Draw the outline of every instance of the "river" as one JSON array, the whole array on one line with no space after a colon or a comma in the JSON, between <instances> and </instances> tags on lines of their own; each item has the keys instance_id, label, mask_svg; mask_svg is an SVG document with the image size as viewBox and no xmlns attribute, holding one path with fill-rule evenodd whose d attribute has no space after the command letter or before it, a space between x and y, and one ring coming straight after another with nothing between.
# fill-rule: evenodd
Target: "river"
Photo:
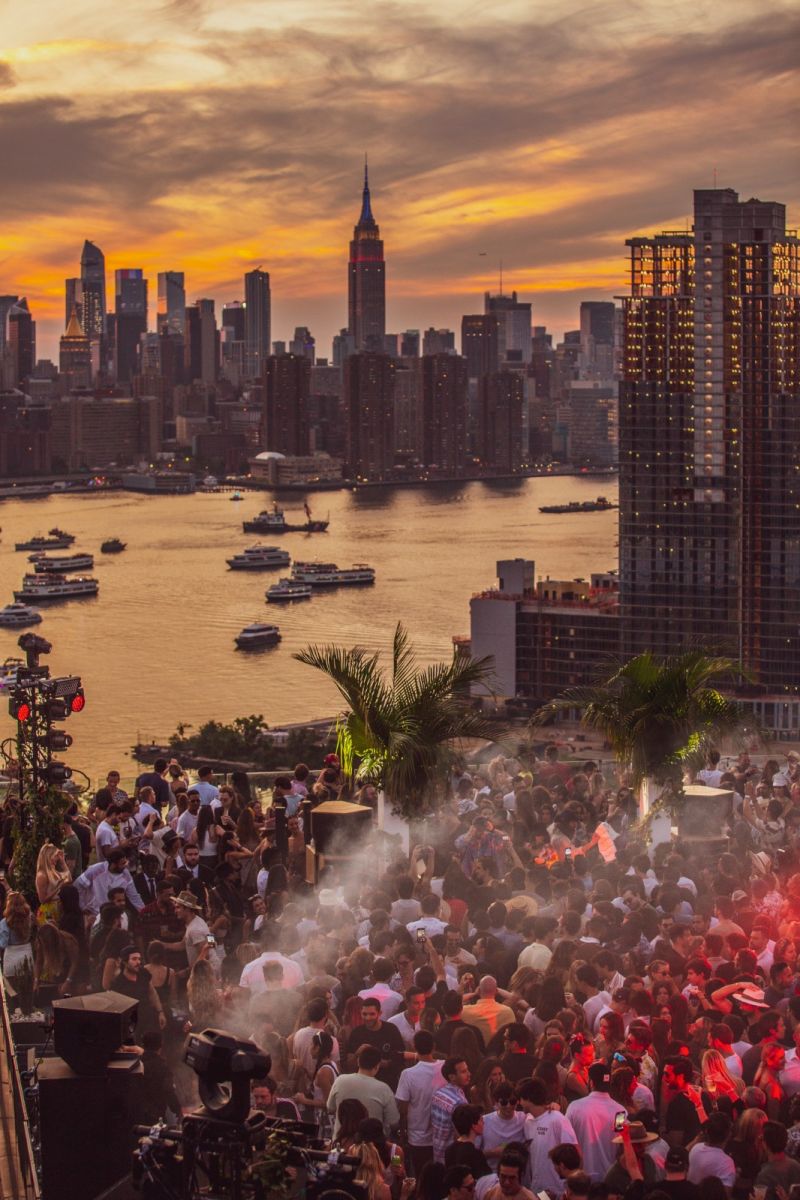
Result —
<instances>
[{"instance_id":1,"label":"river","mask_svg":"<svg viewBox=\"0 0 800 1200\"><path fill-rule=\"evenodd\" d=\"M54 644L48 661L54 674L81 674L88 700L84 712L68 721L74 744L64 759L95 777L114 766L131 776L130 748L137 740L166 739L180 721L195 726L212 717L222 721L260 712L271 726L332 716L339 708L336 689L318 672L295 661L291 654L312 641L387 649L397 619L403 619L424 663L450 657L452 634L469 632L469 595L494 584L496 559L521 556L535 560L537 577L570 578L617 566L617 511L577 515L540 515L538 505L590 499L603 492L616 501L616 479L560 476L527 479L508 484L478 482L311 495L315 516L330 515L327 534L244 535L240 522L270 504L265 493L245 492L243 502L233 503L228 493L154 497L123 492L4 502L0 507L0 605L11 602L27 565L26 554L14 551L14 544L58 525L77 536L72 551L94 552L99 597L40 605L45 620L35 630ZM343 566L365 561L377 570L377 582L372 588L340 588L291 605L265 605L264 589L286 572L230 572L225 557L259 541L284 546L295 558L332 560ZM254 653L237 652L233 639L243 626L255 620L278 623L283 639L277 647ZM19 655L17 630L0 629L0 659ZM127 542L127 551L114 557L98 553L101 541L114 535ZM5 702L0 701L0 732L4 738L14 730ZM286 513L302 516L302 495L285 500Z\"/></svg>"}]
</instances>

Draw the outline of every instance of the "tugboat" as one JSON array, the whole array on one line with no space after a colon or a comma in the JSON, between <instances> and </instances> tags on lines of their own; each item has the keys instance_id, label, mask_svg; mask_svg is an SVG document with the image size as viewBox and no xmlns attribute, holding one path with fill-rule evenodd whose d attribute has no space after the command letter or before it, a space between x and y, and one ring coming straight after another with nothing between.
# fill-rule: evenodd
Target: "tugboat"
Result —
<instances>
[{"instance_id":1,"label":"tugboat","mask_svg":"<svg viewBox=\"0 0 800 1200\"><path fill-rule=\"evenodd\" d=\"M102 542L101 547L101 552L107 554L114 554L122 552L126 549L126 544L117 538L111 538Z\"/></svg>"},{"instance_id":2,"label":"tugboat","mask_svg":"<svg viewBox=\"0 0 800 1200\"><path fill-rule=\"evenodd\" d=\"M286 577L269 587L265 593L267 603L287 602L311 598L312 594L312 589L310 585Z\"/></svg>"},{"instance_id":3,"label":"tugboat","mask_svg":"<svg viewBox=\"0 0 800 1200\"><path fill-rule=\"evenodd\" d=\"M257 545L249 548L231 558L226 560L230 569L235 570L247 570L254 571L286 567L290 565L291 559L290 554L286 551L273 546L261 546Z\"/></svg>"},{"instance_id":4,"label":"tugboat","mask_svg":"<svg viewBox=\"0 0 800 1200\"><path fill-rule=\"evenodd\" d=\"M17 628L37 624L42 621L42 616L35 608L21 603L11 603L0 610L0 627L6 627Z\"/></svg>"},{"instance_id":5,"label":"tugboat","mask_svg":"<svg viewBox=\"0 0 800 1200\"><path fill-rule=\"evenodd\" d=\"M254 649L277 644L282 639L278 626L256 622L245 627L235 639L237 649Z\"/></svg>"},{"instance_id":6,"label":"tugboat","mask_svg":"<svg viewBox=\"0 0 800 1200\"><path fill-rule=\"evenodd\" d=\"M308 562L296 562L292 571L292 580L310 585L313 588L330 587L346 585L370 585L375 583L375 570L365 564L355 564L350 568L340 568L334 563Z\"/></svg>"},{"instance_id":7,"label":"tugboat","mask_svg":"<svg viewBox=\"0 0 800 1200\"><path fill-rule=\"evenodd\" d=\"M605 511L616 508L618 506L603 496L599 496L595 501L572 501L567 504L540 506L539 511L543 513L579 513L599 511Z\"/></svg>"},{"instance_id":8,"label":"tugboat","mask_svg":"<svg viewBox=\"0 0 800 1200\"><path fill-rule=\"evenodd\" d=\"M40 553L31 556L29 560L34 563L35 574L62 574L77 571L83 571L91 569L95 563L92 554L77 554L70 556L57 556L49 557Z\"/></svg>"},{"instance_id":9,"label":"tugboat","mask_svg":"<svg viewBox=\"0 0 800 1200\"><path fill-rule=\"evenodd\" d=\"M49 574L26 574L23 579L22 587L13 593L16 601L47 601L98 595L99 587L98 581L92 577L82 576L67 577L63 575Z\"/></svg>"},{"instance_id":10,"label":"tugboat","mask_svg":"<svg viewBox=\"0 0 800 1200\"><path fill-rule=\"evenodd\" d=\"M243 522L243 532L248 533L323 532L327 531L330 520L319 520L313 519L307 501L304 505L304 511L307 518L306 523L294 523L288 522L283 509L275 501L272 510L264 510L251 520Z\"/></svg>"}]
</instances>

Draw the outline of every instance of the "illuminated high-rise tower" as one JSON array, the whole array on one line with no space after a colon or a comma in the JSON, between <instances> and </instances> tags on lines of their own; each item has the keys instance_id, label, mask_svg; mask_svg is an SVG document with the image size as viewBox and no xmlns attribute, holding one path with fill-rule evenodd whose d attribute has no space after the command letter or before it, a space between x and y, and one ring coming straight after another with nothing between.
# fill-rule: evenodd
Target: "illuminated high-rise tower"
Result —
<instances>
[{"instance_id":1,"label":"illuminated high-rise tower","mask_svg":"<svg viewBox=\"0 0 800 1200\"><path fill-rule=\"evenodd\" d=\"M356 351L370 350L383 351L386 328L385 309L385 268L383 246L378 226L372 214L367 167L365 163L361 213L351 242L348 271L348 329L355 341Z\"/></svg>"},{"instance_id":2,"label":"illuminated high-rise tower","mask_svg":"<svg viewBox=\"0 0 800 1200\"><path fill-rule=\"evenodd\" d=\"M82 327L90 341L104 339L106 331L106 305L105 260L103 252L93 242L86 240L81 257Z\"/></svg>"}]
</instances>

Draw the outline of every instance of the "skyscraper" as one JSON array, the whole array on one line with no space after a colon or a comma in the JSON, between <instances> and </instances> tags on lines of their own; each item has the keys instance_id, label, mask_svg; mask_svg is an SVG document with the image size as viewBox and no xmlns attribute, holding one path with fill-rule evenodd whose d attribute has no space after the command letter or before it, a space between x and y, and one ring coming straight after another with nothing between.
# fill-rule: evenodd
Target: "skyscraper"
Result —
<instances>
[{"instance_id":1,"label":"skyscraper","mask_svg":"<svg viewBox=\"0 0 800 1200\"><path fill-rule=\"evenodd\" d=\"M305 355L287 354L268 358L265 365L264 410L264 444L266 449L286 455L301 456L309 453L309 402L311 362Z\"/></svg>"},{"instance_id":2,"label":"skyscraper","mask_svg":"<svg viewBox=\"0 0 800 1200\"><path fill-rule=\"evenodd\" d=\"M81 321L85 333L91 342L96 340L102 342L106 331L106 302L105 259L102 251L93 242L86 240L84 245L81 257L81 286L83 307Z\"/></svg>"},{"instance_id":3,"label":"skyscraper","mask_svg":"<svg viewBox=\"0 0 800 1200\"><path fill-rule=\"evenodd\" d=\"M65 280L65 328L69 325L73 312L77 315L79 321L82 321L83 307L83 289L82 280L78 277L73 277Z\"/></svg>"},{"instance_id":4,"label":"skyscraper","mask_svg":"<svg viewBox=\"0 0 800 1200\"><path fill-rule=\"evenodd\" d=\"M623 642L627 654L646 649L668 654L693 643L718 646L742 661L757 687L768 694L800 689L800 382L797 375L797 349L800 342L800 241L786 229L784 205L751 200L742 203L731 189L695 191L693 232L670 232L631 239L631 293L624 301L624 376L620 396L620 571Z\"/></svg>"},{"instance_id":5,"label":"skyscraper","mask_svg":"<svg viewBox=\"0 0 800 1200\"><path fill-rule=\"evenodd\" d=\"M517 292L513 291L510 296L500 293L496 295L485 293L484 310L486 314L493 313L498 316L499 354L501 364L507 362L511 364L527 364L531 361L532 349L532 316L530 303L518 301Z\"/></svg>"},{"instance_id":6,"label":"skyscraper","mask_svg":"<svg viewBox=\"0 0 800 1200\"><path fill-rule=\"evenodd\" d=\"M500 321L496 313L466 315L462 317L461 342L461 351L467 363L468 379L479 380L485 375L497 372L500 366Z\"/></svg>"},{"instance_id":7,"label":"skyscraper","mask_svg":"<svg viewBox=\"0 0 800 1200\"><path fill-rule=\"evenodd\" d=\"M32 375L36 359L36 326L29 309L26 298L22 297L8 310L6 340L10 358L11 370L11 386L18 386Z\"/></svg>"},{"instance_id":8,"label":"skyscraper","mask_svg":"<svg viewBox=\"0 0 800 1200\"><path fill-rule=\"evenodd\" d=\"M420 457L424 466L437 468L449 474L456 475L464 471L467 454L468 392L467 366L464 357L445 353L426 355L419 361L422 381L420 412Z\"/></svg>"},{"instance_id":9,"label":"skyscraper","mask_svg":"<svg viewBox=\"0 0 800 1200\"><path fill-rule=\"evenodd\" d=\"M351 477L366 480L384 479L391 473L394 457L394 392L395 362L387 355L369 352L362 352L349 356L344 365L345 424L346 430L346 457Z\"/></svg>"},{"instance_id":10,"label":"skyscraper","mask_svg":"<svg viewBox=\"0 0 800 1200\"><path fill-rule=\"evenodd\" d=\"M166 331L176 334L183 334L186 299L184 273L176 271L159 272L157 279L158 288L157 311L157 329L159 333Z\"/></svg>"},{"instance_id":11,"label":"skyscraper","mask_svg":"<svg viewBox=\"0 0 800 1200\"><path fill-rule=\"evenodd\" d=\"M148 302L148 285L142 270L137 268L115 270L114 357L115 377L120 382L127 382L137 373L140 338L147 330Z\"/></svg>"},{"instance_id":12,"label":"skyscraper","mask_svg":"<svg viewBox=\"0 0 800 1200\"><path fill-rule=\"evenodd\" d=\"M267 360L270 356L271 338L271 304L270 275L259 268L245 274L245 325L246 365L248 374L252 379L261 378Z\"/></svg>"},{"instance_id":13,"label":"skyscraper","mask_svg":"<svg viewBox=\"0 0 800 1200\"><path fill-rule=\"evenodd\" d=\"M478 449L484 467L503 473L511 473L521 469L525 461L524 413L525 393L524 381L519 372L504 370L482 376L479 385L479 414Z\"/></svg>"},{"instance_id":14,"label":"skyscraper","mask_svg":"<svg viewBox=\"0 0 800 1200\"><path fill-rule=\"evenodd\" d=\"M59 371L65 378L67 388L88 387L91 382L91 355L89 338L85 335L76 311L74 309L65 332L60 339L59 354Z\"/></svg>"},{"instance_id":15,"label":"skyscraper","mask_svg":"<svg viewBox=\"0 0 800 1200\"><path fill-rule=\"evenodd\" d=\"M356 350L383 351L386 330L385 309L385 268L383 246L378 226L372 214L367 165L365 166L361 211L350 246L348 273L348 329L354 340Z\"/></svg>"}]
</instances>

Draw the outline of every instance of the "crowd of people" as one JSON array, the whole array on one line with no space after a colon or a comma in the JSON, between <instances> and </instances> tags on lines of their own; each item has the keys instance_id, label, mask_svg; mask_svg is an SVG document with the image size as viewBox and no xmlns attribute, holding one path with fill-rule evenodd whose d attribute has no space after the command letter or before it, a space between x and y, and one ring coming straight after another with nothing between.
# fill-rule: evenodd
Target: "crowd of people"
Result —
<instances>
[{"instance_id":1,"label":"crowd of people","mask_svg":"<svg viewBox=\"0 0 800 1200\"><path fill-rule=\"evenodd\" d=\"M334 754L316 777L301 763L260 798L242 773L219 785L206 767L192 780L179 764L158 760L127 795L113 770L86 809L72 803L64 818L61 845L42 846L36 870L36 903L7 887L0 935L4 974L11 983L29 963L40 1007L61 996L112 989L138 1001L136 1034L145 1074L145 1121L176 1120L197 1102L196 1079L182 1062L183 1041L190 1030L226 1029L269 1052L272 1072L253 1084L252 1104L269 1115L314 1123L319 1137L361 1159L358 1176L372 1200L531 1200L534 1192L568 1200L701 1200L787 1200L800 1178L800 886L800 762L794 753L756 766L744 752L725 770L714 751L696 781L732 792L733 809L712 853L675 841L651 847L639 827L634 793L592 761L563 760L554 744L528 764L499 757L478 767L459 764L422 844L405 853L395 840L377 832L308 881L305 836L310 806L335 797L375 804L370 784L352 798ZM6 879L13 880L12 842L0 842Z\"/></svg>"}]
</instances>

